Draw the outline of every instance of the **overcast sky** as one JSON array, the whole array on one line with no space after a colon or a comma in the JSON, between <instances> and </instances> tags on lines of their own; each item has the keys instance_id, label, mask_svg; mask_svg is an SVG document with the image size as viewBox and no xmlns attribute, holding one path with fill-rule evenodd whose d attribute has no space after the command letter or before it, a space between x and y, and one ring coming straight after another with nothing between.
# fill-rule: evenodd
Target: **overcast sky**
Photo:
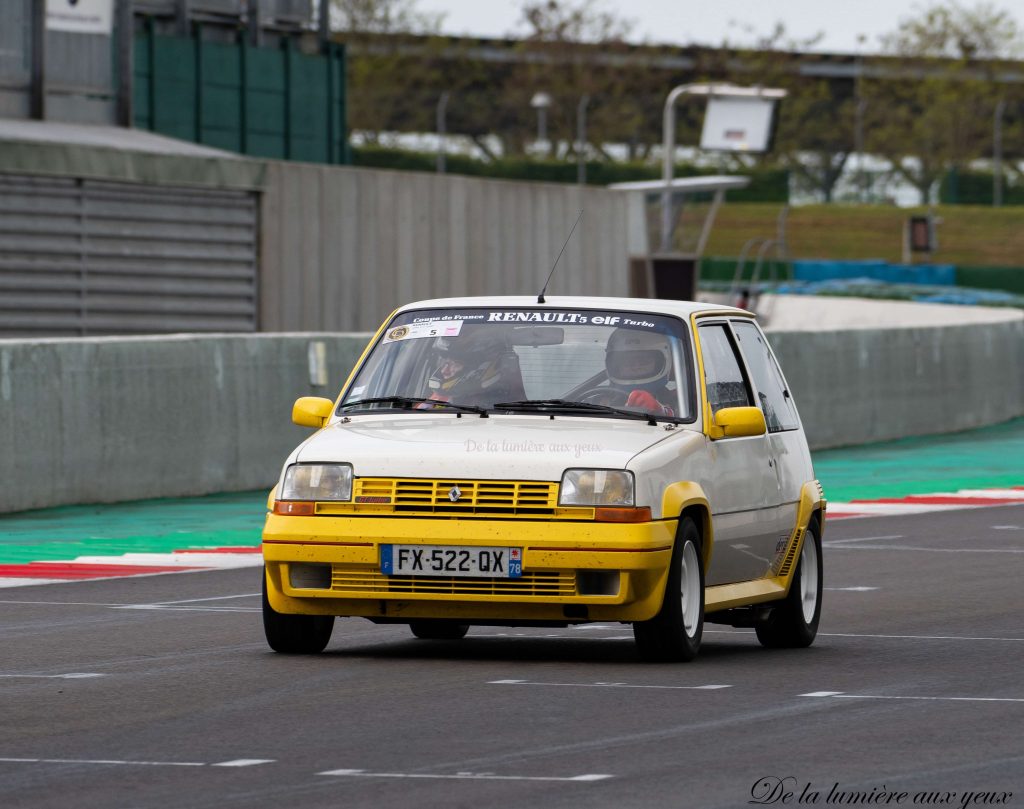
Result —
<instances>
[{"instance_id":1,"label":"overcast sky","mask_svg":"<svg viewBox=\"0 0 1024 809\"><path fill-rule=\"evenodd\" d=\"M777 21L783 22L790 37L802 41L822 31L824 37L814 50L855 53L858 49L858 36L864 36L863 52L878 51L878 36L894 30L901 19L933 4L922 0L627 0L603 0L602 7L636 23L632 39L654 43L720 45L727 39L738 44L751 44L758 34L769 34ZM517 26L521 4L518 0L417 0L420 11L445 12L443 32L455 35L464 34L488 37L499 37L524 32ZM996 0L993 5L1010 11L1020 23L1024 21L1024 0ZM746 32L744 26L751 26L756 34ZM974 2L967 0L961 5L974 6Z\"/></svg>"}]
</instances>

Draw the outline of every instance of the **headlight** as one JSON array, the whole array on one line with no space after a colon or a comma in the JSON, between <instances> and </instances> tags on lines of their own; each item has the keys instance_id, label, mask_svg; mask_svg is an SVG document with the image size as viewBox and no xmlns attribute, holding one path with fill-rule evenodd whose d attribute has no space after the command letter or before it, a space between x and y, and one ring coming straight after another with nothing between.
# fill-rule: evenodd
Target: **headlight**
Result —
<instances>
[{"instance_id":1,"label":"headlight","mask_svg":"<svg viewBox=\"0 0 1024 809\"><path fill-rule=\"evenodd\" d=\"M630 507L634 505L634 477L632 472L621 470L571 469L565 471L561 482L559 504L563 506L625 506Z\"/></svg>"},{"instance_id":2,"label":"headlight","mask_svg":"<svg viewBox=\"0 0 1024 809\"><path fill-rule=\"evenodd\" d=\"M353 467L349 464L293 464L286 470L279 500L316 501L346 501L351 499Z\"/></svg>"}]
</instances>

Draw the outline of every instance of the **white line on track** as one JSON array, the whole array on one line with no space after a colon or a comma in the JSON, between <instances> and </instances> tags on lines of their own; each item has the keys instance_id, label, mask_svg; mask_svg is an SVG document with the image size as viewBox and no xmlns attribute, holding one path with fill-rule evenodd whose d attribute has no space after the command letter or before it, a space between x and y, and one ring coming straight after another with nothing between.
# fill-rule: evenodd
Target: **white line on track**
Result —
<instances>
[{"instance_id":1,"label":"white line on track","mask_svg":"<svg viewBox=\"0 0 1024 809\"><path fill-rule=\"evenodd\" d=\"M103 677L108 675L100 673L71 673L51 675L37 674L8 674L0 674L0 678L46 679L83 679Z\"/></svg>"},{"instance_id":2,"label":"white line on track","mask_svg":"<svg viewBox=\"0 0 1024 809\"><path fill-rule=\"evenodd\" d=\"M887 535L881 536L854 538L846 539L830 540L823 543L823 547L832 547L850 543L856 543L874 541L882 541L887 540L902 539L905 535Z\"/></svg>"},{"instance_id":3,"label":"white line on track","mask_svg":"<svg viewBox=\"0 0 1024 809\"><path fill-rule=\"evenodd\" d=\"M932 640L955 641L991 641L1014 642L1024 642L1024 638L1014 637L961 636L931 636L909 635L841 633L818 633L818 637L841 637L887 639L910 640Z\"/></svg>"},{"instance_id":4,"label":"white line on track","mask_svg":"<svg viewBox=\"0 0 1024 809\"><path fill-rule=\"evenodd\" d=\"M238 759L217 763L170 761L144 761L93 759L34 758L22 758L4 757L0 759L0 763L43 763L60 764L137 766L198 767L210 766L215 767L246 767L275 762L271 759Z\"/></svg>"},{"instance_id":5,"label":"white line on track","mask_svg":"<svg viewBox=\"0 0 1024 809\"><path fill-rule=\"evenodd\" d=\"M229 612L240 613L256 613L261 611L260 608L234 607L218 607L214 606L202 607L172 606L166 606L162 604L137 604L133 605L124 605L112 607L113 609L128 610L161 611L209 612L225 613Z\"/></svg>"},{"instance_id":6,"label":"white line on track","mask_svg":"<svg viewBox=\"0 0 1024 809\"><path fill-rule=\"evenodd\" d=\"M848 587L825 587L823 590L830 591L866 592L879 590L879 587L868 586L852 586Z\"/></svg>"},{"instance_id":7,"label":"white line on track","mask_svg":"<svg viewBox=\"0 0 1024 809\"><path fill-rule=\"evenodd\" d=\"M818 637L861 638L906 640L971 641L1024 642L1024 637L959 636L935 636L857 633L831 633L819 632ZM754 635L754 630L732 629L706 629L703 634L736 635Z\"/></svg>"},{"instance_id":8,"label":"white line on track","mask_svg":"<svg viewBox=\"0 0 1024 809\"><path fill-rule=\"evenodd\" d=\"M0 762L7 763L43 763L66 764L101 765L161 766L184 767L201 767L207 765L202 762L183 762L149 761L106 760L31 758L0 758Z\"/></svg>"},{"instance_id":9,"label":"white line on track","mask_svg":"<svg viewBox=\"0 0 1024 809\"><path fill-rule=\"evenodd\" d=\"M539 682L511 679L490 681L486 684L538 686L546 686L592 688L622 688L676 690L716 690L729 688L733 686L716 684L712 685L684 686L662 685L630 684L619 682L571 683L549 682Z\"/></svg>"},{"instance_id":10,"label":"white line on track","mask_svg":"<svg viewBox=\"0 0 1024 809\"><path fill-rule=\"evenodd\" d=\"M1024 548L1015 548L995 549L966 547L968 548L942 548L896 545L858 545L854 546L836 545L829 545L826 542L826 546L834 550L879 550L902 551L912 551L942 553L971 553L994 554L1024 554Z\"/></svg>"},{"instance_id":11,"label":"white line on track","mask_svg":"<svg viewBox=\"0 0 1024 809\"><path fill-rule=\"evenodd\" d=\"M860 694L850 694L843 692L821 691L797 695L802 697L856 699L908 700L929 701L991 702L1007 702L1024 703L1024 698L965 697L927 696L864 695Z\"/></svg>"},{"instance_id":12,"label":"white line on track","mask_svg":"<svg viewBox=\"0 0 1024 809\"><path fill-rule=\"evenodd\" d=\"M324 776L425 779L464 780L536 781L577 782L594 782L614 778L609 774L586 774L565 777L547 776L528 776L498 775L490 773L422 774L418 773L370 772L358 769L338 769L317 773Z\"/></svg>"},{"instance_id":13,"label":"white line on track","mask_svg":"<svg viewBox=\"0 0 1024 809\"><path fill-rule=\"evenodd\" d=\"M217 612L259 612L260 608L222 606L192 607L177 605L185 605L193 603L233 599L260 596L258 592L241 594L174 601L169 601L150 603L123 604L88 602L41 601L31 600L12 600L6 599L0 600L0 604L21 605L71 606L86 606L116 609L202 611Z\"/></svg>"},{"instance_id":14,"label":"white line on track","mask_svg":"<svg viewBox=\"0 0 1024 809\"><path fill-rule=\"evenodd\" d=\"M160 605L170 605L185 604L201 602L251 597L260 597L261 593L257 592L255 593L247 593L223 596L198 598L182 600L153 602Z\"/></svg>"}]
</instances>

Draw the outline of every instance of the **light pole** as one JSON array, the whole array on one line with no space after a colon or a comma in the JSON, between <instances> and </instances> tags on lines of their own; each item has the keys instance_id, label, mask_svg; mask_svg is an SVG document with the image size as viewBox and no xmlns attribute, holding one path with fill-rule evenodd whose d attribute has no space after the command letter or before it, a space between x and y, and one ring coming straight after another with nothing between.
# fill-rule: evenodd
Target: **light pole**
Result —
<instances>
[{"instance_id":1,"label":"light pole","mask_svg":"<svg viewBox=\"0 0 1024 809\"><path fill-rule=\"evenodd\" d=\"M732 100L756 100L770 103L769 119L776 103L787 95L786 91L781 89L758 87L749 88L720 84L689 84L675 87L666 98L663 114L663 185L661 205L661 249L663 253L671 253L672 233L671 186L674 170L676 116L675 105L683 95L707 96L710 110L711 101L719 99ZM770 127L762 130L765 142L762 146L752 148L745 143L747 121L739 133L742 137L738 148L728 147L733 151L767 151ZM705 144L709 115L706 111L704 133L702 137L702 148L707 148ZM726 132L726 138L732 133Z\"/></svg>"},{"instance_id":2,"label":"light pole","mask_svg":"<svg viewBox=\"0 0 1024 809\"><path fill-rule=\"evenodd\" d=\"M545 92L538 92L533 95L530 104L537 112L537 140L538 144L546 144L541 147L548 152L546 145L547 139L547 111L552 103L552 99L551 95Z\"/></svg>"},{"instance_id":3,"label":"light pole","mask_svg":"<svg viewBox=\"0 0 1024 809\"><path fill-rule=\"evenodd\" d=\"M583 186L586 182L586 148L587 108L590 99L589 95L584 94L580 99L577 108L577 183Z\"/></svg>"},{"instance_id":4,"label":"light pole","mask_svg":"<svg viewBox=\"0 0 1024 809\"><path fill-rule=\"evenodd\" d=\"M437 173L445 173L446 169L446 113L449 96L449 92L443 91L436 105L436 128L438 136L438 149L436 167Z\"/></svg>"}]
</instances>

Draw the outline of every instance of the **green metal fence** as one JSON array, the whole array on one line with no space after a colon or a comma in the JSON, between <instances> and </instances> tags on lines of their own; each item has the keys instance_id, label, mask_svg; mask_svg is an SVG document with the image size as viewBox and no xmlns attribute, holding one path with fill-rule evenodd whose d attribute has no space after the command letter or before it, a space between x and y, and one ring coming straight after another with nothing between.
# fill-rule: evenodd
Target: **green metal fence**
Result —
<instances>
[{"instance_id":1,"label":"green metal fence","mask_svg":"<svg viewBox=\"0 0 1024 809\"><path fill-rule=\"evenodd\" d=\"M135 36L133 120L138 128L231 151L259 157L339 164L349 162L345 108L345 53L342 45L330 43L322 55L301 53L290 38L279 48L254 47L243 41L229 43L203 40L200 29L191 37L165 36L148 26Z\"/></svg>"}]
</instances>

